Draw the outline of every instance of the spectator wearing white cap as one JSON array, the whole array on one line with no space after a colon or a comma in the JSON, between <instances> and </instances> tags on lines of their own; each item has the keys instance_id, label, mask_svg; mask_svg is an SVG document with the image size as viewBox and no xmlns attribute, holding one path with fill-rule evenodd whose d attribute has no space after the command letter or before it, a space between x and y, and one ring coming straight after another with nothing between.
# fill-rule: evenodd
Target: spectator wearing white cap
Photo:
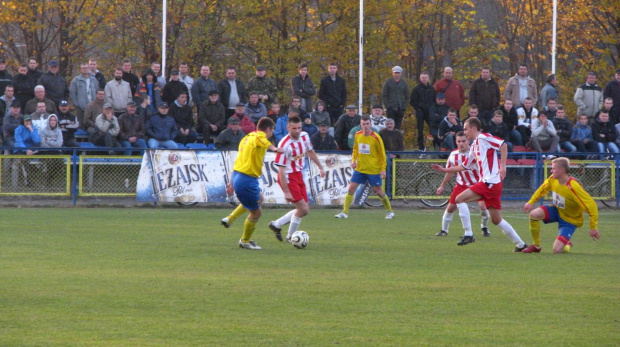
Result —
<instances>
[{"instance_id":1,"label":"spectator wearing white cap","mask_svg":"<svg viewBox=\"0 0 620 347\"><path fill-rule=\"evenodd\" d=\"M400 130L404 116L404 112L410 98L409 89L407 83L401 78L403 70L400 66L394 66L392 69L392 78L387 79L383 86L382 95L382 100L387 112L387 117L394 119L396 128Z\"/></svg>"}]
</instances>

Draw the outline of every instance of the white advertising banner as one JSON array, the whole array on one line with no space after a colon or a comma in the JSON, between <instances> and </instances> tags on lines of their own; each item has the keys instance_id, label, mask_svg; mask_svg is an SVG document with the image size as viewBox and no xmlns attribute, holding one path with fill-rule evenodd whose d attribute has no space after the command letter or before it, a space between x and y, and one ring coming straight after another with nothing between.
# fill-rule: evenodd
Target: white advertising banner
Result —
<instances>
[{"instance_id":1,"label":"white advertising banner","mask_svg":"<svg viewBox=\"0 0 620 347\"><path fill-rule=\"evenodd\" d=\"M232 169L237 155L237 151L197 151L171 150L147 150L143 158L137 185L137 200L143 202L227 202L233 200L235 196L228 196L225 189L232 175ZM337 154L317 154L326 173L325 177L321 177L317 166L306 158L306 165L303 173L310 204L327 205L342 205L353 171L350 165L351 155ZM266 152L262 174L258 179L265 203L288 204L277 181L278 168L274 163L276 153Z\"/></svg>"}]
</instances>

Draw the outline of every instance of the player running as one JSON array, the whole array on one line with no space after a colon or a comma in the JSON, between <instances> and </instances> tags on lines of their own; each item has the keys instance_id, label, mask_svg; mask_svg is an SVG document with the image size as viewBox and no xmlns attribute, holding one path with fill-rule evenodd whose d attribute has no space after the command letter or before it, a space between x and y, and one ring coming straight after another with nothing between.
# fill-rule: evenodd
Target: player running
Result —
<instances>
[{"instance_id":1,"label":"player running","mask_svg":"<svg viewBox=\"0 0 620 347\"><path fill-rule=\"evenodd\" d=\"M306 132L302 131L302 122L299 116L299 110L295 109L290 109L288 115L288 120L287 129L289 133L281 140L278 147L284 151L276 155L275 165L278 166L278 182L284 193L285 199L295 205L295 209L293 209L277 220L269 222L269 228L274 232L275 236L279 241L283 241L281 230L282 226L290 223L286 240L290 242L291 237L298 229L303 217L307 215L309 211L308 198L306 187L303 177L304 162L306 154L319 168L321 177L325 176L324 170L311 144L310 137Z\"/></svg>"},{"instance_id":2,"label":"player running","mask_svg":"<svg viewBox=\"0 0 620 347\"><path fill-rule=\"evenodd\" d=\"M228 216L222 219L221 224L228 229L237 217L249 210L249 215L245 221L243 234L239 242L239 247L254 250L262 249L251 238L257 223L262 213L261 204L263 200L258 181L258 177L262 174L263 163L265 154L267 149L281 153L282 151L271 144L268 139L272 136L275 126L274 122L269 117L262 117L257 124L257 130L246 135L241 141L239 145L238 154L233 167L232 182L227 185L227 194L232 194L233 190L241 204Z\"/></svg>"},{"instance_id":3,"label":"player running","mask_svg":"<svg viewBox=\"0 0 620 347\"><path fill-rule=\"evenodd\" d=\"M384 145L380 136L372 130L372 125L369 115L363 115L360 122L362 130L355 134L351 167L355 170L351 178L347 194L345 195L343 211L335 216L335 218L348 218L349 208L353 201L354 193L359 185L369 182L373 190L380 198L387 212L385 219L392 219L394 216L388 196L382 190L382 181L386 176L387 159Z\"/></svg>"},{"instance_id":4,"label":"player running","mask_svg":"<svg viewBox=\"0 0 620 347\"><path fill-rule=\"evenodd\" d=\"M449 202L442 219L442 230L435 236L447 236L454 212L457 208L455 200L458 195L465 190L479 181L479 173L475 170L467 170L456 173L456 177L457 184L452 191ZM450 156L448 159L446 167L449 168L458 166L466 160L470 148L469 141L463 131L456 133L456 142L458 149L451 152ZM489 213L483 200L478 200L478 205L481 212L481 229L485 238L490 236L488 228ZM437 190L436 194L441 195L446 184L454 177L455 173L446 173L443 180ZM465 219L461 216L463 227L466 231L471 229L471 225L466 223L470 221L469 217Z\"/></svg>"},{"instance_id":5,"label":"player running","mask_svg":"<svg viewBox=\"0 0 620 347\"><path fill-rule=\"evenodd\" d=\"M595 242L601 237L597 229L598 217L598 210L595 202L578 181L568 175L570 164L568 158L557 158L552 161L551 174L537 190L523 208L524 212L530 215L529 227L534 243L523 250L523 253L537 253L541 251L540 240L540 219L546 224L558 222L559 234L553 245L553 253L569 252L572 245L571 238L577 227L581 227L584 221L583 214L584 210L588 213L590 221L590 235ZM541 206L532 210L533 204L551 191L552 193L552 204Z\"/></svg>"},{"instance_id":6,"label":"player running","mask_svg":"<svg viewBox=\"0 0 620 347\"><path fill-rule=\"evenodd\" d=\"M469 209L465 203L482 199L485 203L493 223L498 226L511 241L516 244L515 252L520 252L527 247L512 226L501 217L501 204L502 182L506 175L507 144L501 139L480 131L481 123L477 118L470 118L465 122L464 131L468 139L473 140L468 156L461 165L450 168L445 168L437 164L430 165L435 171L447 173L464 171L476 164L480 177L480 181L473 185L457 196L455 200L461 219L465 219L464 225L470 224L469 220ZM474 236L470 228L457 244L461 246L474 242ZM501 162L498 162L497 150L501 153Z\"/></svg>"}]
</instances>

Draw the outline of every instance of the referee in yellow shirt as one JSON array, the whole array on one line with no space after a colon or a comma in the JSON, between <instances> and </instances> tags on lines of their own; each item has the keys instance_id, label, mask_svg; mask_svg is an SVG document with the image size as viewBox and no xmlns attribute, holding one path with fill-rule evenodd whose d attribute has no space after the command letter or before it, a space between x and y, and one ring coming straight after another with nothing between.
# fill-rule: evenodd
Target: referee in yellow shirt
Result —
<instances>
[{"instance_id":1,"label":"referee in yellow shirt","mask_svg":"<svg viewBox=\"0 0 620 347\"><path fill-rule=\"evenodd\" d=\"M227 188L227 193L231 194L233 189L238 199L241 203L230 215L222 219L221 223L224 227L229 228L233 221L247 211L249 211L249 215L244 224L244 229L242 237L239 241L239 247L246 249L257 250L262 249L251 238L257 223L262 213L261 204L263 200L258 181L258 177L262 174L263 163L265 154L268 149L274 151L283 152L272 145L268 139L272 136L275 126L274 122L269 117L262 117L257 124L257 131L247 134L241 141L239 145L238 154L233 167L233 172L232 179Z\"/></svg>"},{"instance_id":2,"label":"referee in yellow shirt","mask_svg":"<svg viewBox=\"0 0 620 347\"><path fill-rule=\"evenodd\" d=\"M394 216L388 196L382 191L382 181L386 176L387 159L384 145L380 135L373 131L370 116L365 115L361 117L361 128L363 129L355 134L351 166L354 170L344 202L343 211L335 216L335 218L348 218L349 208L353 201L354 193L359 185L369 182L373 190L380 198L387 212L386 219L392 219Z\"/></svg>"},{"instance_id":3,"label":"referee in yellow shirt","mask_svg":"<svg viewBox=\"0 0 620 347\"><path fill-rule=\"evenodd\" d=\"M530 230L534 243L523 250L522 253L537 253L541 251L540 240L540 219L546 224L558 222L559 234L553 245L553 253L569 252L572 245L571 238L577 227L582 226L584 221L583 212L589 213L590 235L594 241L601 238L597 229L598 219L598 211L596 203L578 181L568 175L570 164L568 159L563 157L552 160L551 175L537 190L523 208L525 213L529 213L530 221ZM553 200L552 205L544 205L532 210L533 204L551 191Z\"/></svg>"}]
</instances>

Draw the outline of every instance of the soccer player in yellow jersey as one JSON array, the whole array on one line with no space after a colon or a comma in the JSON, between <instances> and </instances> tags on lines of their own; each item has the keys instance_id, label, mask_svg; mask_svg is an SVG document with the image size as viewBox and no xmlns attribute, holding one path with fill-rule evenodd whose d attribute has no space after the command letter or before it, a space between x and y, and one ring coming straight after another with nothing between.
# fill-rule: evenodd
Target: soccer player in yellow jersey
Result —
<instances>
[{"instance_id":1,"label":"soccer player in yellow jersey","mask_svg":"<svg viewBox=\"0 0 620 347\"><path fill-rule=\"evenodd\" d=\"M523 250L522 253L537 253L541 251L540 240L540 219L546 224L558 222L559 234L553 245L553 253L569 252L572 245L571 238L576 228L582 226L584 221L583 212L588 213L590 222L590 235L594 241L601 238L597 229L598 217L598 212L596 203L577 180L568 175L570 165L568 159L563 157L552 160L551 175L537 190L523 208L525 213L529 213L530 221L530 230L534 243ZM532 210L532 205L550 191L552 192L552 204L541 206Z\"/></svg>"},{"instance_id":2,"label":"soccer player in yellow jersey","mask_svg":"<svg viewBox=\"0 0 620 347\"><path fill-rule=\"evenodd\" d=\"M257 131L247 134L241 141L239 145L238 154L233 169L232 181L227 188L227 193L231 195L233 188L238 199L241 203L230 215L222 219L221 223L224 227L229 228L233 221L247 211L249 211L249 215L245 221L243 234L239 242L239 247L254 250L262 249L251 238L257 223L262 213L261 204L263 200L258 181L258 177L262 174L263 162L267 149L281 153L282 151L271 144L268 139L272 136L275 126L274 122L269 117L262 117L257 124Z\"/></svg>"},{"instance_id":3,"label":"soccer player in yellow jersey","mask_svg":"<svg viewBox=\"0 0 620 347\"><path fill-rule=\"evenodd\" d=\"M380 135L373 131L370 116L365 115L361 117L361 126L362 130L356 133L354 142L351 166L354 170L344 202L343 211L335 216L335 218L348 218L349 208L353 201L354 193L359 185L368 182L376 194L380 197L383 204L387 211L386 219L392 219L394 216L388 196L382 190L382 181L386 176L387 159L384 145Z\"/></svg>"}]
</instances>

